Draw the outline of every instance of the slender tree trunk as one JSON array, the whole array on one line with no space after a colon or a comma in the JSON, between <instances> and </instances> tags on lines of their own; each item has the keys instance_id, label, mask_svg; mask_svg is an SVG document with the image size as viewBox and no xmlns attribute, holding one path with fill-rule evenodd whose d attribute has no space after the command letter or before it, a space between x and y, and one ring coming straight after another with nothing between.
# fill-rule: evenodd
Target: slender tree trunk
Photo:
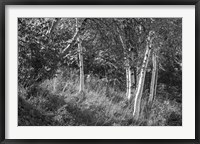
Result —
<instances>
[{"instance_id":1,"label":"slender tree trunk","mask_svg":"<svg viewBox=\"0 0 200 144\"><path fill-rule=\"evenodd\" d=\"M129 91L129 75L128 66L125 66L126 72L126 97L128 97Z\"/></svg>"},{"instance_id":2,"label":"slender tree trunk","mask_svg":"<svg viewBox=\"0 0 200 144\"><path fill-rule=\"evenodd\" d=\"M142 66L140 73L139 79L135 94L134 107L133 118L134 116L135 120L138 120L140 112L140 107L141 101L143 90L145 78L147 68L150 55L151 51L151 40L148 40L147 43L146 50Z\"/></svg>"},{"instance_id":3,"label":"slender tree trunk","mask_svg":"<svg viewBox=\"0 0 200 144\"><path fill-rule=\"evenodd\" d=\"M136 79L136 75L134 74L136 74L133 66L131 69L131 95L129 99L130 103L132 101L135 91Z\"/></svg>"},{"instance_id":4,"label":"slender tree trunk","mask_svg":"<svg viewBox=\"0 0 200 144\"><path fill-rule=\"evenodd\" d=\"M84 74L83 59L83 53L82 49L81 42L78 37L78 42L79 56L79 61L80 75L80 88L79 92L84 92Z\"/></svg>"},{"instance_id":5,"label":"slender tree trunk","mask_svg":"<svg viewBox=\"0 0 200 144\"><path fill-rule=\"evenodd\" d=\"M80 77L80 87L79 92L84 92L84 73L83 58L83 53L82 44L81 46L82 40L80 38L78 32L79 34L78 23L78 19L76 18L75 32L73 36L69 41L68 39L68 44L66 48L62 51L62 54L65 54L69 48L72 43L72 42L76 40L78 43L79 61ZM64 91L66 87L66 85L63 90L63 93Z\"/></svg>"},{"instance_id":6,"label":"slender tree trunk","mask_svg":"<svg viewBox=\"0 0 200 144\"><path fill-rule=\"evenodd\" d=\"M130 87L134 88L135 82L135 78L133 69L131 67L131 81L132 85L131 83L132 86Z\"/></svg>"},{"instance_id":7,"label":"slender tree trunk","mask_svg":"<svg viewBox=\"0 0 200 144\"><path fill-rule=\"evenodd\" d=\"M135 67L133 67L133 72L134 82L134 86L133 84L134 88L136 88L137 82L137 68Z\"/></svg>"},{"instance_id":8,"label":"slender tree trunk","mask_svg":"<svg viewBox=\"0 0 200 144\"><path fill-rule=\"evenodd\" d=\"M74 40L77 40L78 36L78 31L79 33L78 26L78 20L76 17L76 27L75 25L76 29L75 27L75 32L72 38L68 40L68 45L67 43L66 49L65 47L62 51L62 55L63 54L67 52L67 49L68 51L70 46Z\"/></svg>"},{"instance_id":9,"label":"slender tree trunk","mask_svg":"<svg viewBox=\"0 0 200 144\"><path fill-rule=\"evenodd\" d=\"M134 55L135 55L133 51L133 50L132 48L130 55L131 53L130 62L132 64L129 64L130 66L129 65L130 69L130 86L129 84L130 89L128 99L130 101L132 101L133 96L135 92L135 84L136 80L135 76L136 72L135 74L134 62L133 64L134 60Z\"/></svg>"},{"instance_id":10,"label":"slender tree trunk","mask_svg":"<svg viewBox=\"0 0 200 144\"><path fill-rule=\"evenodd\" d=\"M126 72L126 97L129 99L131 96L131 72L130 63L127 55L128 55L126 51L127 51L126 48L126 47L123 40L122 36L119 34L119 36L124 52L124 60ZM119 33L119 30L118 31Z\"/></svg>"},{"instance_id":11,"label":"slender tree trunk","mask_svg":"<svg viewBox=\"0 0 200 144\"><path fill-rule=\"evenodd\" d=\"M56 92L57 81L57 77L54 77L53 82L53 92Z\"/></svg>"},{"instance_id":12,"label":"slender tree trunk","mask_svg":"<svg viewBox=\"0 0 200 144\"><path fill-rule=\"evenodd\" d=\"M152 103L156 93L157 78L157 70L158 72L157 65L157 60L156 55L157 54L153 53L152 58L153 67L152 71L151 84L150 90L149 103L150 105Z\"/></svg>"},{"instance_id":13,"label":"slender tree trunk","mask_svg":"<svg viewBox=\"0 0 200 144\"><path fill-rule=\"evenodd\" d=\"M131 97L131 95L132 89L131 91L132 83L132 75L130 74L132 74L130 65L129 63L128 72L128 77L127 82L128 80L128 87L127 91L128 95L127 94L128 97L128 101Z\"/></svg>"},{"instance_id":14,"label":"slender tree trunk","mask_svg":"<svg viewBox=\"0 0 200 144\"><path fill-rule=\"evenodd\" d=\"M83 52L82 45L82 41L78 35L77 40L78 44L79 58L79 63L80 77L80 87L79 92L81 92L79 93L84 92L84 72L83 57ZM78 20L76 17L76 33L73 38L73 40L76 36L78 32Z\"/></svg>"},{"instance_id":15,"label":"slender tree trunk","mask_svg":"<svg viewBox=\"0 0 200 144\"><path fill-rule=\"evenodd\" d=\"M154 93L154 97L156 97L157 84L158 78L158 61L157 64L156 71L155 84ZM156 60L157 62L157 57Z\"/></svg>"}]
</instances>

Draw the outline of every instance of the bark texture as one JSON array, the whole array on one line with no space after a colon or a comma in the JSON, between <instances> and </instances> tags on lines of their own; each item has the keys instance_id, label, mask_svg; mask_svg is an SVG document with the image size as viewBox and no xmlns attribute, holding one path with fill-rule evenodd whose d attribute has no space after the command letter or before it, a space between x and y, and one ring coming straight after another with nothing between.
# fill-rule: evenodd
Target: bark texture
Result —
<instances>
[{"instance_id":1,"label":"bark texture","mask_svg":"<svg viewBox=\"0 0 200 144\"><path fill-rule=\"evenodd\" d=\"M148 101L150 105L152 103L154 98L156 95L157 81L158 72L157 63L156 53L154 52L152 55L152 59L153 67L152 71L151 84L150 90L149 101Z\"/></svg>"},{"instance_id":2,"label":"bark texture","mask_svg":"<svg viewBox=\"0 0 200 144\"><path fill-rule=\"evenodd\" d=\"M126 97L128 97L129 91L129 75L128 66L125 66L126 72Z\"/></svg>"},{"instance_id":3,"label":"bark texture","mask_svg":"<svg viewBox=\"0 0 200 144\"><path fill-rule=\"evenodd\" d=\"M132 74L130 65L129 63L128 70L128 80L127 78L128 84L128 91L127 89L128 96L127 94L128 100L132 97L131 96L132 88L131 90L132 86Z\"/></svg>"},{"instance_id":4,"label":"bark texture","mask_svg":"<svg viewBox=\"0 0 200 144\"><path fill-rule=\"evenodd\" d=\"M80 39L78 37L78 42L79 56L79 62L80 76L80 88L79 92L83 92L84 90L84 74L83 59L83 52Z\"/></svg>"},{"instance_id":5,"label":"bark texture","mask_svg":"<svg viewBox=\"0 0 200 144\"><path fill-rule=\"evenodd\" d=\"M141 102L142 95L143 91L144 84L146 72L148 64L148 62L149 60L152 47L152 32L151 32L147 39L146 51L145 54L142 65L139 78L138 83L135 94L134 105L134 109L133 116L135 120L138 120L140 112Z\"/></svg>"},{"instance_id":6,"label":"bark texture","mask_svg":"<svg viewBox=\"0 0 200 144\"><path fill-rule=\"evenodd\" d=\"M129 75L130 79L130 83L129 88L130 86L130 91L128 96L128 100L131 102L133 98L133 96L135 92L136 78L136 71L135 67L134 58L135 52L134 54L133 48L130 52L130 58L129 62L130 60L129 67L130 71Z\"/></svg>"}]
</instances>

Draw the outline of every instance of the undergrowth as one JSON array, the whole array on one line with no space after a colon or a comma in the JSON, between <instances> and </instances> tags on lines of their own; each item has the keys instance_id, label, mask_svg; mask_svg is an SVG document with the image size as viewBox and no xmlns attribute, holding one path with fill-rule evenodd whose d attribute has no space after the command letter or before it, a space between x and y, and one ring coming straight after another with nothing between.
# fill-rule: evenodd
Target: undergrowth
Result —
<instances>
[{"instance_id":1,"label":"undergrowth","mask_svg":"<svg viewBox=\"0 0 200 144\"><path fill-rule=\"evenodd\" d=\"M76 72L66 73L68 72L64 72L56 77L45 81L39 84L34 84L26 89L22 86L18 86L18 95L19 99L18 104L18 125L21 126L31 125L40 126L46 125L57 126L133 126L137 125L144 126L178 126L182 125L182 111L181 104L165 96L169 94L161 88L158 88L156 97L152 105L147 104L149 92L144 92L142 99L141 108L141 112L140 117L138 121L134 121L132 116L133 110L133 106L127 100L125 96L125 92L117 90L113 87L106 85L105 82L93 76L85 80L85 90L83 93L79 93L79 81L78 76Z\"/></svg>"}]
</instances>

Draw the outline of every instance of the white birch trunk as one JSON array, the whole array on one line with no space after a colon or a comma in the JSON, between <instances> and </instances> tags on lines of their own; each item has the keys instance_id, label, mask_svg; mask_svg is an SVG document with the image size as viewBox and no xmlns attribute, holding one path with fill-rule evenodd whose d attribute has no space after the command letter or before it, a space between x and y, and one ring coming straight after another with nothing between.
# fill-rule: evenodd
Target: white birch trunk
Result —
<instances>
[{"instance_id":1,"label":"white birch trunk","mask_svg":"<svg viewBox=\"0 0 200 144\"><path fill-rule=\"evenodd\" d=\"M80 77L80 87L79 92L84 92L84 73L83 58L83 51L81 43L82 42L80 38L79 39L78 31L79 33L78 24L78 19L76 18L75 32L73 36L69 41L68 39L68 44L66 48L62 51L62 53L66 53L67 50L69 50L69 48L73 41L76 40L78 43L79 61ZM63 88L63 93L65 89L67 85Z\"/></svg>"},{"instance_id":2,"label":"white birch trunk","mask_svg":"<svg viewBox=\"0 0 200 144\"><path fill-rule=\"evenodd\" d=\"M84 74L83 59L83 53L82 49L81 42L78 37L78 42L79 56L79 62L80 76L80 88L79 92L84 92Z\"/></svg>"},{"instance_id":3,"label":"white birch trunk","mask_svg":"<svg viewBox=\"0 0 200 144\"><path fill-rule=\"evenodd\" d=\"M129 86L129 91L128 100L131 101L132 101L133 95L135 91L135 87L134 89L133 86L135 83L135 77L134 64L130 64L129 62L129 76L130 80L128 81L130 81ZM133 63L134 57L134 53L135 52L131 51L131 56L130 60L131 58L131 63Z\"/></svg>"},{"instance_id":4,"label":"white birch trunk","mask_svg":"<svg viewBox=\"0 0 200 144\"><path fill-rule=\"evenodd\" d=\"M127 66L125 66L126 72L126 97L128 97L129 91L129 72Z\"/></svg>"},{"instance_id":5,"label":"white birch trunk","mask_svg":"<svg viewBox=\"0 0 200 144\"><path fill-rule=\"evenodd\" d=\"M133 69L133 73L134 81L133 79L134 84L134 88L136 88L137 82L137 68L135 66Z\"/></svg>"},{"instance_id":6,"label":"white birch trunk","mask_svg":"<svg viewBox=\"0 0 200 144\"><path fill-rule=\"evenodd\" d=\"M157 54L153 53L152 58L153 67L152 71L151 84L150 91L149 100L149 104L152 103L155 96L156 90L157 80L156 76L157 78L157 64L156 55Z\"/></svg>"},{"instance_id":7,"label":"white birch trunk","mask_svg":"<svg viewBox=\"0 0 200 144\"><path fill-rule=\"evenodd\" d=\"M128 87L127 91L128 95L128 100L130 100L131 96L131 91L132 83L131 79L132 81L131 76L131 68L129 64L128 71L128 80L127 78L128 83Z\"/></svg>"},{"instance_id":8,"label":"white birch trunk","mask_svg":"<svg viewBox=\"0 0 200 144\"><path fill-rule=\"evenodd\" d=\"M155 98L156 96L157 85L158 77L158 61L157 64L156 71L155 82L154 95ZM156 60L157 62L157 57Z\"/></svg>"},{"instance_id":9,"label":"white birch trunk","mask_svg":"<svg viewBox=\"0 0 200 144\"><path fill-rule=\"evenodd\" d=\"M144 58L142 65L142 68L141 69L139 78L138 83L135 94L134 107L134 109L133 116L135 120L138 120L140 112L140 107L141 101L143 90L145 78L146 72L147 67L151 51L151 40L148 40L147 43L146 50Z\"/></svg>"}]
</instances>

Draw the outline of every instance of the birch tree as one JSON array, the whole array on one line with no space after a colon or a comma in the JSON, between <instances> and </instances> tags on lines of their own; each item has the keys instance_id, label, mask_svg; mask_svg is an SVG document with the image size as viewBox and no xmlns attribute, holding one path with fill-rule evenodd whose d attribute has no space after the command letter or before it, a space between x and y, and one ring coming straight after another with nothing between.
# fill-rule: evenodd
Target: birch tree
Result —
<instances>
[{"instance_id":1,"label":"birch tree","mask_svg":"<svg viewBox=\"0 0 200 144\"><path fill-rule=\"evenodd\" d=\"M130 31L130 29L126 30L127 24L122 24L120 22L120 27L122 27L121 33L118 28L118 32L120 40L120 41L122 45L124 53L124 60L126 75L126 97L128 98L129 102L130 100L133 95L133 90L134 92L133 85L135 82L135 76L134 69L132 64L134 59L134 55L133 48L127 47L128 44L126 44L130 41L126 40L130 38L127 35L127 31ZM126 23L126 20L124 20L125 22ZM123 38L122 36L123 34Z\"/></svg>"},{"instance_id":2,"label":"birch tree","mask_svg":"<svg viewBox=\"0 0 200 144\"><path fill-rule=\"evenodd\" d=\"M156 95L157 82L158 72L158 71L157 56L155 50L152 55L152 61L153 65L152 74L151 80L150 91L149 99L148 103L151 104L152 104L153 100Z\"/></svg>"},{"instance_id":3,"label":"birch tree","mask_svg":"<svg viewBox=\"0 0 200 144\"><path fill-rule=\"evenodd\" d=\"M154 37L154 31L150 31L148 36L147 39L146 44L147 42L146 46L146 50L143 61L141 69L139 78L138 83L135 94L134 105L133 118L134 116L135 120L138 120L140 112L141 101L143 90L145 78L147 67L149 60L152 48L152 41Z\"/></svg>"},{"instance_id":4,"label":"birch tree","mask_svg":"<svg viewBox=\"0 0 200 144\"><path fill-rule=\"evenodd\" d=\"M80 76L79 74L80 80L80 84L79 91L80 93L84 92L84 72L83 57L83 56L82 40L84 40L81 37L81 35L79 29L81 29L84 24L82 24L86 22L86 19L84 19L81 23L79 27L78 24L78 18L75 18L76 21L75 26L75 32L73 36L69 41L68 39L68 44L66 48L64 49L63 49L62 53L65 53L70 50L71 43L72 44L75 40L78 44L78 49L77 47L79 58L79 66ZM63 92L65 90L66 86L63 88Z\"/></svg>"},{"instance_id":5,"label":"birch tree","mask_svg":"<svg viewBox=\"0 0 200 144\"><path fill-rule=\"evenodd\" d=\"M129 51L130 51L129 58L129 74L130 82L129 87L130 89L128 97L128 100L131 102L135 92L135 87L137 80L137 75L135 65L135 60L134 62L135 57L135 53L132 47Z\"/></svg>"},{"instance_id":6,"label":"birch tree","mask_svg":"<svg viewBox=\"0 0 200 144\"><path fill-rule=\"evenodd\" d=\"M83 51L81 43L81 41L78 37L77 42L78 40L78 44L79 58L79 62L80 76L80 87L79 91L80 93L84 92L84 72L83 57Z\"/></svg>"}]
</instances>

